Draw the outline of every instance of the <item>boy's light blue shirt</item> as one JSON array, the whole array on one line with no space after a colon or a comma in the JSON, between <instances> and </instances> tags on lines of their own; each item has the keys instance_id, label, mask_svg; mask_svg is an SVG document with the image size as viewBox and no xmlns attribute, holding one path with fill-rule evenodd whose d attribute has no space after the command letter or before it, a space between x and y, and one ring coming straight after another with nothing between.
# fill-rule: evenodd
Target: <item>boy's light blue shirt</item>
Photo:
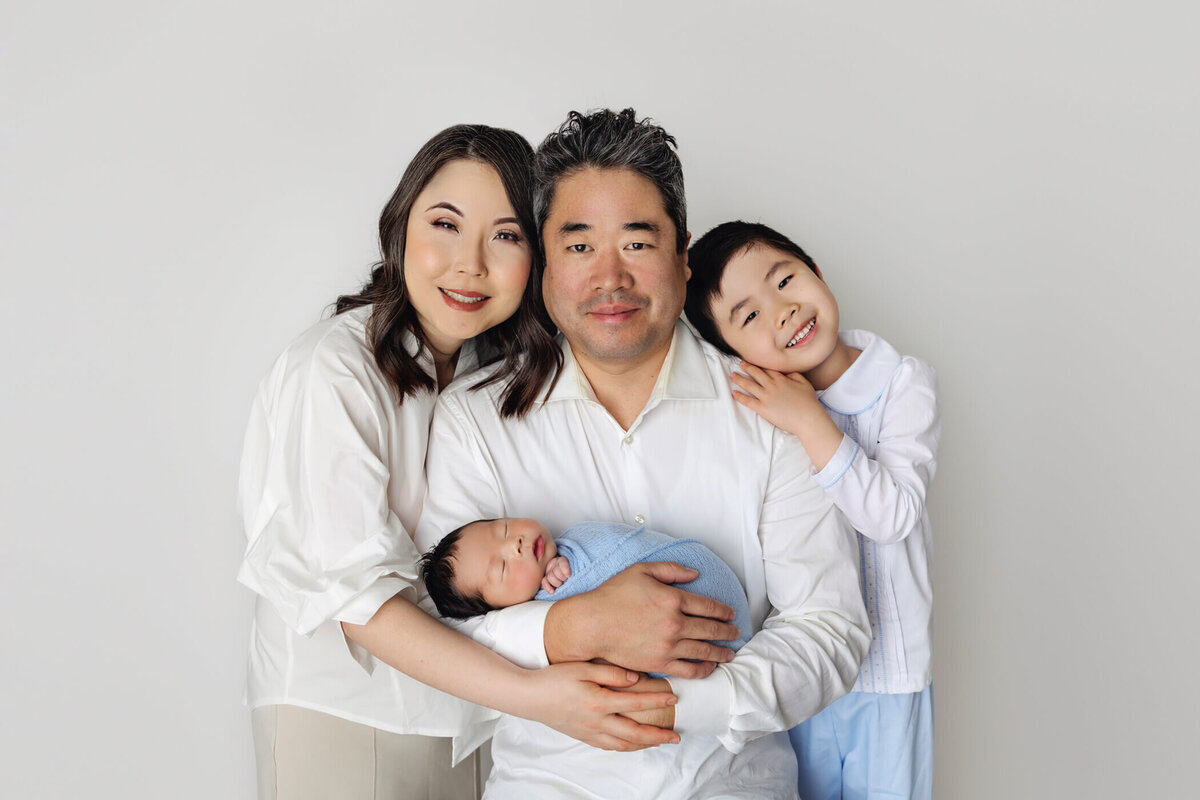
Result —
<instances>
[{"instance_id":1,"label":"boy's light blue shirt","mask_svg":"<svg viewBox=\"0 0 1200 800\"><path fill-rule=\"evenodd\" d=\"M572 526L555 539L559 554L568 559L572 575L552 593L540 590L534 599L547 601L558 600L595 589L607 580L635 563L655 561L671 561L699 571L699 578L687 583L675 584L678 588L715 599L732 607L737 615L734 621L741 633L734 642L718 642L736 651L753 635L746 595L734 572L709 549L695 539L678 539L649 529L616 523L582 522Z\"/></svg>"}]
</instances>

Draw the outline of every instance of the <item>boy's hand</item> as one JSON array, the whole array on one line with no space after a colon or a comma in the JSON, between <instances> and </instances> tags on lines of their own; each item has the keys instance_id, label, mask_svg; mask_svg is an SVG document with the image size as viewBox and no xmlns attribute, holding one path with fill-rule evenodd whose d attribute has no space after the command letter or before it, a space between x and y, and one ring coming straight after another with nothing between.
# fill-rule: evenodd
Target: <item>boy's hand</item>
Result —
<instances>
[{"instance_id":1,"label":"boy's hand","mask_svg":"<svg viewBox=\"0 0 1200 800\"><path fill-rule=\"evenodd\" d=\"M739 367L746 374L732 373L731 380L735 387L732 395L737 402L753 411L777 427L798 437L817 470L823 469L837 450L843 435L826 413L813 387L801 373L784 373L764 369L741 360Z\"/></svg>"},{"instance_id":2,"label":"boy's hand","mask_svg":"<svg viewBox=\"0 0 1200 800\"><path fill-rule=\"evenodd\" d=\"M571 569L568 560L562 556L556 556L548 562L546 572L541 583L541 589L551 594L571 576Z\"/></svg>"}]
</instances>

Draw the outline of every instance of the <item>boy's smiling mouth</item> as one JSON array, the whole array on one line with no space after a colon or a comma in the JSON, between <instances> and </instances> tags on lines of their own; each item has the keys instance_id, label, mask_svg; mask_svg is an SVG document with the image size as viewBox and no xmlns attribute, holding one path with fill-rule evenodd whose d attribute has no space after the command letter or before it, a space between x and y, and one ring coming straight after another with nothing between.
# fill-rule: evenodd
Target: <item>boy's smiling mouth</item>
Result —
<instances>
[{"instance_id":1,"label":"boy's smiling mouth","mask_svg":"<svg viewBox=\"0 0 1200 800\"><path fill-rule=\"evenodd\" d=\"M785 349L793 347L805 340L811 333L814 329L816 324L816 317L813 318L803 325L785 345Z\"/></svg>"}]
</instances>

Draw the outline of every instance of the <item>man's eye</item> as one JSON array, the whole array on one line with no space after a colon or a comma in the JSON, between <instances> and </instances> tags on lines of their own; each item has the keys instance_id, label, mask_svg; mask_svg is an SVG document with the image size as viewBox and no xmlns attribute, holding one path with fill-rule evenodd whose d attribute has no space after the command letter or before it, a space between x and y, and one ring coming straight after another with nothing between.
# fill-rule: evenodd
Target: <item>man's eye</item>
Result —
<instances>
[{"instance_id":1,"label":"man's eye","mask_svg":"<svg viewBox=\"0 0 1200 800\"><path fill-rule=\"evenodd\" d=\"M632 250L639 251L647 248L648 247L647 243L641 242L633 242L628 245L628 248Z\"/></svg>"},{"instance_id":2,"label":"man's eye","mask_svg":"<svg viewBox=\"0 0 1200 800\"><path fill-rule=\"evenodd\" d=\"M782 280L781 281L778 286L779 289L782 289L789 283L793 276L789 275Z\"/></svg>"},{"instance_id":3,"label":"man's eye","mask_svg":"<svg viewBox=\"0 0 1200 800\"><path fill-rule=\"evenodd\" d=\"M586 244L571 244L573 245L568 245L567 250L572 252L579 253L587 252L591 248Z\"/></svg>"},{"instance_id":4,"label":"man's eye","mask_svg":"<svg viewBox=\"0 0 1200 800\"><path fill-rule=\"evenodd\" d=\"M747 324L754 320L758 316L759 312L755 311L749 314L746 318L743 324Z\"/></svg>"}]
</instances>

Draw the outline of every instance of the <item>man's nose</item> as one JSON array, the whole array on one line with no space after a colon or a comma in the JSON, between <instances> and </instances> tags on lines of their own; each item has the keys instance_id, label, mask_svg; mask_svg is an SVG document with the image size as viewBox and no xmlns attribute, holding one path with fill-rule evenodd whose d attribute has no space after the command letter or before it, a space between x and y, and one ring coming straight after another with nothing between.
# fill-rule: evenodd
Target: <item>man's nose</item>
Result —
<instances>
[{"instance_id":1,"label":"man's nose","mask_svg":"<svg viewBox=\"0 0 1200 800\"><path fill-rule=\"evenodd\" d=\"M624 263L619 254L607 248L598 251L592 266L592 274L593 286L594 290L609 292L623 288L628 288L631 284L631 279Z\"/></svg>"}]
</instances>

